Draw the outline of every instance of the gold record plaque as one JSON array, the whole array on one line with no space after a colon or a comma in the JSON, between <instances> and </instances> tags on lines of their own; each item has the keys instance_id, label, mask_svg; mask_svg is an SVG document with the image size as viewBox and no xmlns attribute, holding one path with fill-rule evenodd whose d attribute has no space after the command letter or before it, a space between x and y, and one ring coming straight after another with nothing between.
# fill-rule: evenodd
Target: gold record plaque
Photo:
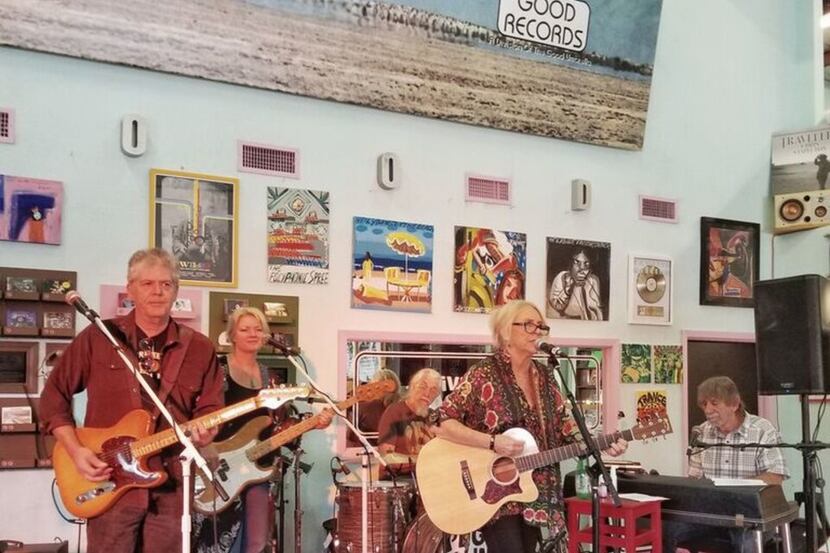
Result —
<instances>
[{"instance_id":1,"label":"gold record plaque","mask_svg":"<svg viewBox=\"0 0 830 553\"><path fill-rule=\"evenodd\" d=\"M636 280L636 289L638 294L642 300L648 303L657 303L664 296L666 289L666 279L659 267L652 265L647 265L638 272Z\"/></svg>"}]
</instances>

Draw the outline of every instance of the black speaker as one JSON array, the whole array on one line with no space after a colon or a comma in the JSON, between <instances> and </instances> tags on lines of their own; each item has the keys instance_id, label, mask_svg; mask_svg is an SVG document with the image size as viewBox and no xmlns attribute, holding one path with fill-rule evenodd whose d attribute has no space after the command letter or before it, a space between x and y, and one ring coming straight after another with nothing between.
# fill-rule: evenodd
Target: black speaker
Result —
<instances>
[{"instance_id":1,"label":"black speaker","mask_svg":"<svg viewBox=\"0 0 830 553\"><path fill-rule=\"evenodd\" d=\"M793 277L756 282L754 286L755 305L756 353L758 380L758 393L762 395L816 394L830 393L830 323L828 319L830 309L828 279L818 275L801 275Z\"/></svg>"}]
</instances>

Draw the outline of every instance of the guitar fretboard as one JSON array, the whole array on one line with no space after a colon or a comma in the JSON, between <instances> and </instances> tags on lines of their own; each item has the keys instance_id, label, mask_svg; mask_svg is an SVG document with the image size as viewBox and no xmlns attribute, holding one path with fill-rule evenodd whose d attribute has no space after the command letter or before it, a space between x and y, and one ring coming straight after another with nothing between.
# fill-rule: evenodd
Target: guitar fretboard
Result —
<instances>
[{"instance_id":1,"label":"guitar fretboard","mask_svg":"<svg viewBox=\"0 0 830 553\"><path fill-rule=\"evenodd\" d=\"M523 472L535 469L541 467L554 464L564 460L582 455L588 451L587 446L581 442L576 442L567 445L532 454L521 456L514 459L517 468L519 472ZM600 450L604 450L621 437L628 441L632 441L634 437L632 430L626 430L610 434L595 436L594 440Z\"/></svg>"}]
</instances>

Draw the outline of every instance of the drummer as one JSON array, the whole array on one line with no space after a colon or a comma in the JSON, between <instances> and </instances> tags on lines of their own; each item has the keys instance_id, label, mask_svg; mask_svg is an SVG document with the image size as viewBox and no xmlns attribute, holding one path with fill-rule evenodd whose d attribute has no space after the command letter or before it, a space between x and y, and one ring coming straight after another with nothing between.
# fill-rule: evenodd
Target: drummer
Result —
<instances>
[{"instance_id":1,"label":"drummer","mask_svg":"<svg viewBox=\"0 0 830 553\"><path fill-rule=\"evenodd\" d=\"M433 437L429 430L430 422L428 418L431 406L441 393L441 374L430 368L423 368L416 372L410 380L409 385L402 399L388 406L381 417L378 427L379 444L377 449L383 454L393 453L409 457L413 461L423 445Z\"/></svg>"}]
</instances>

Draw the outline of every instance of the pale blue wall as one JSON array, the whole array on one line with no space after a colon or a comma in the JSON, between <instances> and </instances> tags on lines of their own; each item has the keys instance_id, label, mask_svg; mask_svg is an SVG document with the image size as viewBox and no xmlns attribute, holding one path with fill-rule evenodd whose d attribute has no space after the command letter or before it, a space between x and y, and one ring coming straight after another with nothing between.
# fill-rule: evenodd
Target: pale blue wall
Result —
<instances>
[{"instance_id":1,"label":"pale blue wall","mask_svg":"<svg viewBox=\"0 0 830 553\"><path fill-rule=\"evenodd\" d=\"M645 143L642 152L629 152L441 122L223 84L10 49L0 49L0 103L17 111L18 139L14 146L0 145L0 173L63 180L66 195L63 245L55 247L0 243L0 265L78 270L80 293L95 300L100 283L122 283L127 253L147 245L148 171L152 167L236 175L235 141L239 138L301 149L302 175L300 182L241 174L240 291L298 295L301 299L301 345L318 367L317 376L325 389L336 390L337 330L381 330L486 335L486 317L451 312L452 225L468 223L528 233L528 298L540 304L544 301L545 236L581 237L612 242L611 321L603 323L555 322L555 336L612 338L653 343L680 343L681 330L752 331L752 310L698 306L698 237L700 215L764 222L762 278L770 275L768 172L770 133L813 124L813 48L810 43L811 5L773 0L665 0L663 9ZM351 218L356 214L432 223L436 226L434 308L431 315L355 311L349 308ZM332 250L330 284L322 287L278 286L265 283L265 187L277 184L332 191ZM0 536L38 542L74 533L53 515L47 472L0 471L2 495L20 498L14 507L5 500L0 508ZM675 323L669 327L627 325L625 279L628 252L664 254L675 258ZM328 463L334 433L310 435L306 445L316 466L305 488L305 551L320 551L319 523L333 514ZM513 178L515 197L513 208L464 204L462 182L467 171ZM677 435L657 445L632 444L629 456L665 473L681 473L683 444ZM142 113L149 125L150 146L147 155L135 159L122 156L118 142L120 118L127 113ZM680 222L675 226L643 222L636 218L638 193L679 199ZM374 185L375 159L383 151L396 151L403 163L404 187L385 193ZM570 213L570 180L583 177L594 183L594 206L589 212ZM668 389L671 416L679 429L684 407L680 386L659 386ZM621 409L633 414L635 392L648 386L625 386L620 392ZM780 414L786 433L790 430L789 412Z\"/></svg>"}]
</instances>

